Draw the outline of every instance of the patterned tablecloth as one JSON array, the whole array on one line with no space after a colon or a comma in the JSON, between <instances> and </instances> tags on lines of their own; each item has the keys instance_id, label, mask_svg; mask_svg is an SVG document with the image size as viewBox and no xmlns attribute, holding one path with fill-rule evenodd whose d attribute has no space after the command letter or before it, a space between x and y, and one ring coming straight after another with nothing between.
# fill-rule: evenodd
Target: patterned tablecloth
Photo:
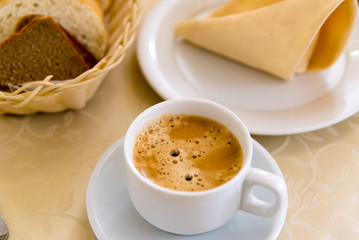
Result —
<instances>
[{"instance_id":1,"label":"patterned tablecloth","mask_svg":"<svg viewBox=\"0 0 359 240\"><path fill-rule=\"evenodd\" d=\"M6 220L11 232L10 240L49 239L96 239L89 223L86 211L86 190L89 178L95 165L100 157L109 146L124 135L132 120L145 109L162 100L147 83L139 67L133 46L129 51L123 64L112 71L95 95L84 109L77 111L72 110L54 114L38 114L26 116L14 116L10 115L0 116L0 211ZM252 136L272 154L282 171L288 185L289 202L287 219L278 239L284 240L321 239L325 240L344 239L359 239L359 113L348 119L324 129L302 134L279 136ZM147 9L158 0L144 1Z\"/></svg>"}]
</instances>

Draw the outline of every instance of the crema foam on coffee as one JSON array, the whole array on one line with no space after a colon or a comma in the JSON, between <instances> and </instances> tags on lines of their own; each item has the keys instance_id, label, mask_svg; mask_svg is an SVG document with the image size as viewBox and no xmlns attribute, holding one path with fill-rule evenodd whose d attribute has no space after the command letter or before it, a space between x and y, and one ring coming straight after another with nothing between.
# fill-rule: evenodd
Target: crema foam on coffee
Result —
<instances>
[{"instance_id":1,"label":"crema foam on coffee","mask_svg":"<svg viewBox=\"0 0 359 240\"><path fill-rule=\"evenodd\" d=\"M134 164L141 174L155 183L169 189L181 191L199 191L214 188L227 182L235 176L241 169L243 158L242 150L239 141L231 132L228 128L220 123L210 119L198 116L182 114L166 114L151 122L142 129L136 137L135 144L133 151Z\"/></svg>"}]
</instances>

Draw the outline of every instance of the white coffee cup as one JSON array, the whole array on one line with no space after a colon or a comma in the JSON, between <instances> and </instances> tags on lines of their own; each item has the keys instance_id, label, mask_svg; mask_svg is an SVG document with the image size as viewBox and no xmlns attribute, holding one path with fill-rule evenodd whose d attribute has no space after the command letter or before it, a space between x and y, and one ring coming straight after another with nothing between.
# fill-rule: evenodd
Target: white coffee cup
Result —
<instances>
[{"instance_id":1,"label":"white coffee cup","mask_svg":"<svg viewBox=\"0 0 359 240\"><path fill-rule=\"evenodd\" d=\"M127 184L132 203L140 215L150 223L158 228L168 232L184 235L190 235L202 233L216 229L227 222L240 210L253 214L265 217L275 216L283 207L287 197L286 183L278 176L260 169L252 168L251 164L253 147L251 137L247 129L238 116L226 108L214 102L200 99L175 99L162 102L151 107L140 114L131 124L126 134L124 142L124 152L126 163ZM230 129L240 142L243 152L243 166L237 175L226 183L212 189L193 192L187 192L171 190L160 186L140 174L133 162L133 151L136 135L148 122L167 113L194 115L206 117L221 123ZM274 193L276 201L268 202L257 198L252 191L254 186L265 187Z\"/></svg>"}]
</instances>

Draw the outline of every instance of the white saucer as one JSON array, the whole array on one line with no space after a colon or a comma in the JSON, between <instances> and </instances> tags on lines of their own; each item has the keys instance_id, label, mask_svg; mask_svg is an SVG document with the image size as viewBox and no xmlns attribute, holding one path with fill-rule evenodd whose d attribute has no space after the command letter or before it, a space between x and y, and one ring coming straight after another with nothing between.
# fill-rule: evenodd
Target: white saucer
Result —
<instances>
[{"instance_id":1,"label":"white saucer","mask_svg":"<svg viewBox=\"0 0 359 240\"><path fill-rule=\"evenodd\" d=\"M87 211L90 223L96 235L99 240L132 240L144 239L148 240L175 239L197 240L222 239L230 240L235 239L269 240L276 239L281 230L286 218L288 202L286 202L280 214L272 218L264 218L242 212L238 212L231 221L218 229L208 233L192 236L181 236L168 233L154 227L140 216L131 204L128 193L125 180L125 163L123 157L123 137L110 147L102 156L94 169L88 184L87 193ZM252 166L266 170L275 174L283 178L281 171L275 161L271 156L260 144L253 140L254 148ZM257 196L268 201L273 200L273 196L271 192L263 188L254 189Z\"/></svg>"},{"instance_id":2,"label":"white saucer","mask_svg":"<svg viewBox=\"0 0 359 240\"><path fill-rule=\"evenodd\" d=\"M154 89L162 98L167 99L186 97L194 97L207 99L215 101L229 108L240 116L252 134L277 135L299 133L323 128L338 122L356 113L359 109L359 48L359 25L356 24L355 32L346 51L332 67L319 73L298 75L289 83L264 73L196 47L175 36L173 32L175 25L186 18L201 17L211 12L227 2L229 0L161 0L147 15L139 32L137 46L138 59L143 72L149 82Z\"/></svg>"}]
</instances>

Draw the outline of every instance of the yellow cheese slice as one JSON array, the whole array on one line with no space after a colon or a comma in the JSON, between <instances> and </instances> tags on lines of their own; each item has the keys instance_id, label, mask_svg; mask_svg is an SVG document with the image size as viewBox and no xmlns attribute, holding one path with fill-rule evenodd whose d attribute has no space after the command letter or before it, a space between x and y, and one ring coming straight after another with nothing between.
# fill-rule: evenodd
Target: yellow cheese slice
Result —
<instances>
[{"instance_id":1,"label":"yellow cheese slice","mask_svg":"<svg viewBox=\"0 0 359 240\"><path fill-rule=\"evenodd\" d=\"M358 11L357 0L232 0L226 5L209 16L201 19L191 19L185 20L176 26L175 33L193 44L252 67L272 74L286 80L291 80L296 72L319 71L331 66L343 52L353 30Z\"/></svg>"}]
</instances>

